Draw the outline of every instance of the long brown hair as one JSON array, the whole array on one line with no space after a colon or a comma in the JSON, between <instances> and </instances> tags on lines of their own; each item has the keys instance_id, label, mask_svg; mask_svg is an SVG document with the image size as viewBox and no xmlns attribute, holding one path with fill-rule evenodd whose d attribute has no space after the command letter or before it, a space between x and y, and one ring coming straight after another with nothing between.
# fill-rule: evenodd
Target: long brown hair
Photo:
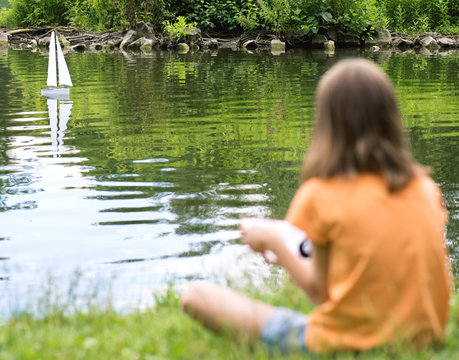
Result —
<instances>
[{"instance_id":1,"label":"long brown hair","mask_svg":"<svg viewBox=\"0 0 459 360\"><path fill-rule=\"evenodd\" d=\"M302 182L312 177L329 178L337 176L351 177L360 173L378 173L384 178L390 191L398 190L405 186L421 168L413 159L405 144L399 110L392 83L386 75L378 66L367 60L359 59L350 59L341 61L332 67L320 80L316 93L316 106L314 135L304 160L301 174Z\"/></svg>"}]
</instances>

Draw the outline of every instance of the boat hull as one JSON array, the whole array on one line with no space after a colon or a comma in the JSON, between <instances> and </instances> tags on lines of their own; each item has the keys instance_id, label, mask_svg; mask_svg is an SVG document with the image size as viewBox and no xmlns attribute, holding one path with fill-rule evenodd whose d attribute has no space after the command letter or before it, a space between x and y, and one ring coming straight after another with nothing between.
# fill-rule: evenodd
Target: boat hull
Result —
<instances>
[{"instance_id":1,"label":"boat hull","mask_svg":"<svg viewBox=\"0 0 459 360\"><path fill-rule=\"evenodd\" d=\"M48 98L55 99L65 100L69 99L69 88L51 88L49 89L42 89L41 91L41 95Z\"/></svg>"}]
</instances>

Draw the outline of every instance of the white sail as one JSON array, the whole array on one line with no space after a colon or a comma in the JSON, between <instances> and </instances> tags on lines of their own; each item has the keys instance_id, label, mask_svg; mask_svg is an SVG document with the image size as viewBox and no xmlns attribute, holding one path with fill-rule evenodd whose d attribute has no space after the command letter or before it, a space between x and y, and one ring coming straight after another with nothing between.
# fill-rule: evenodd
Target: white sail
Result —
<instances>
[{"instance_id":1,"label":"white sail","mask_svg":"<svg viewBox=\"0 0 459 360\"><path fill-rule=\"evenodd\" d=\"M51 34L50 44L49 51L48 74L47 82L47 86L52 87L57 87L57 82L56 61L56 51L55 38L55 34L54 30Z\"/></svg>"},{"instance_id":2,"label":"white sail","mask_svg":"<svg viewBox=\"0 0 459 360\"><path fill-rule=\"evenodd\" d=\"M59 85L73 86L70 76L68 68L58 39L56 39L57 53L57 57L59 76Z\"/></svg>"}]
</instances>

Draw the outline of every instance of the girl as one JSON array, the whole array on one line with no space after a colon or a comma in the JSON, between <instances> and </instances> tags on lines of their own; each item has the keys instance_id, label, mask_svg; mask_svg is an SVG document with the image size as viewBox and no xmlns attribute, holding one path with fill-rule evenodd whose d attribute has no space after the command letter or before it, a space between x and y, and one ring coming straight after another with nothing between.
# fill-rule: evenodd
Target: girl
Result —
<instances>
[{"instance_id":1,"label":"girl","mask_svg":"<svg viewBox=\"0 0 459 360\"><path fill-rule=\"evenodd\" d=\"M353 59L339 62L322 77L317 89L314 135L302 167L302 184L289 207L286 220L306 233L313 243L312 261L306 261L289 250L274 222L256 222L250 227L241 227L244 242L256 252L272 252L291 277L317 306L308 316L283 308L278 308L249 298L233 290L206 283L193 283L183 295L182 304L185 311L211 329L218 331L225 327L244 332L250 337L285 347L295 346L313 352L325 352L341 350L363 350L400 342L421 346L443 340L447 320L450 291L449 266L444 237L447 215L439 189L421 166L414 161L403 142L402 127L394 90L388 77L370 61Z\"/></svg>"}]
</instances>

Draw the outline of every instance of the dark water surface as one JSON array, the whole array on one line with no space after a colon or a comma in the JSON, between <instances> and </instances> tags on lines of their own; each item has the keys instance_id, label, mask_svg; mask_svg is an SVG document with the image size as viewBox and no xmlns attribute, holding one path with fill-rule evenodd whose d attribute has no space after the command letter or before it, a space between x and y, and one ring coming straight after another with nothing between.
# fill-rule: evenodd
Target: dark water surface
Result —
<instances>
[{"instance_id":1,"label":"dark water surface","mask_svg":"<svg viewBox=\"0 0 459 360\"><path fill-rule=\"evenodd\" d=\"M237 223L240 216L283 217L298 185L298 170L311 133L314 89L320 76L335 62L343 57L362 56L375 60L392 78L398 92L407 133L417 160L434 168L433 176L442 188L450 214L448 239L456 277L459 273L459 148L458 56L376 54L342 51L330 57L321 52L291 51L281 55L221 51L216 54L202 52L183 55L158 51L150 55L87 53L69 53L66 57L74 85L69 100L55 104L40 96L40 89L46 87L47 55L36 52L10 50L0 55L0 313L6 313L32 303L52 282L60 292L72 278L78 277L80 284L97 284L112 293L114 303L121 308L148 302L153 291L173 280L179 283L196 278L220 279L226 274L234 275L269 271L262 261L240 244Z\"/></svg>"}]
</instances>

